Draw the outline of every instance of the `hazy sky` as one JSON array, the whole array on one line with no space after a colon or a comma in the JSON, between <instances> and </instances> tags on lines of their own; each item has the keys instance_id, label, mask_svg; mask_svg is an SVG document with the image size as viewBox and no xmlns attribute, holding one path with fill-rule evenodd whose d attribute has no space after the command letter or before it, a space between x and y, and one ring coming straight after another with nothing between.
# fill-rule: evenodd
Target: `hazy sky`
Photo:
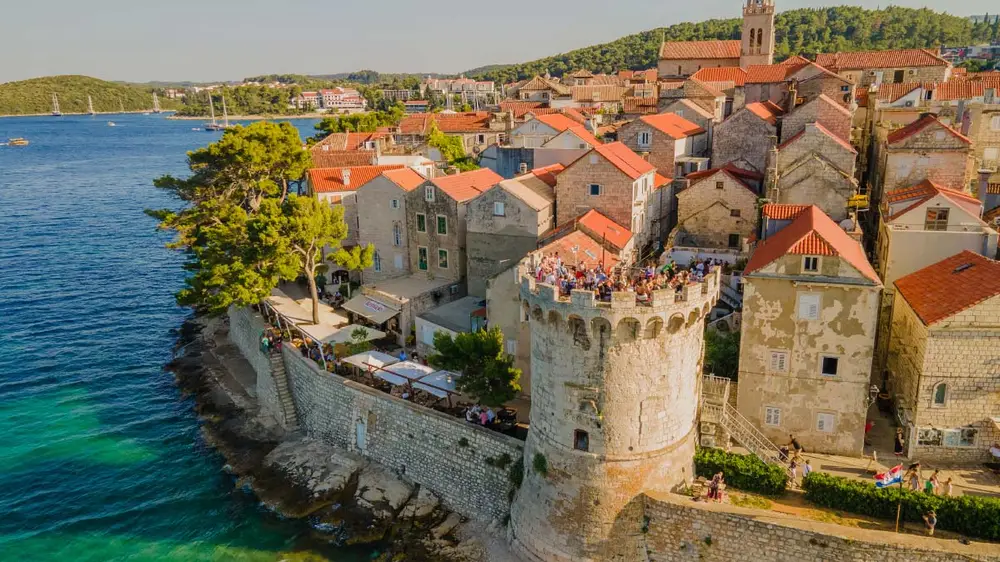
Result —
<instances>
[{"instance_id":1,"label":"hazy sky","mask_svg":"<svg viewBox=\"0 0 1000 562\"><path fill-rule=\"evenodd\" d=\"M264 73L297 73L318 74L368 69L384 72L458 72L486 64L521 62L611 40L635 32L686 21L739 16L741 0L575 0L514 0L466 2L438 0L152 0L0 0L0 34L4 45L0 60L0 82L56 74L83 74L110 80L146 81L155 80L233 80ZM962 16L1000 10L996 0L965 0L961 2L894 0L896 5L952 10ZM848 3L873 8L888 1L777 0L778 10Z\"/></svg>"}]
</instances>

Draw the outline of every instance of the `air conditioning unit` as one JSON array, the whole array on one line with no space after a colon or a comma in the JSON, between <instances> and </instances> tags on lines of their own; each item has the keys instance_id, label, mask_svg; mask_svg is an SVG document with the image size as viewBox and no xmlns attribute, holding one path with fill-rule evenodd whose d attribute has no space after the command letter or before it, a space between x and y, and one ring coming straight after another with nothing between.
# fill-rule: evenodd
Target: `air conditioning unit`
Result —
<instances>
[{"instance_id":1,"label":"air conditioning unit","mask_svg":"<svg viewBox=\"0 0 1000 562\"><path fill-rule=\"evenodd\" d=\"M912 69L911 69L907 72L911 75L916 74L916 70Z\"/></svg>"},{"instance_id":2,"label":"air conditioning unit","mask_svg":"<svg viewBox=\"0 0 1000 562\"><path fill-rule=\"evenodd\" d=\"M904 105L906 106L904 107L913 107L914 103L913 101L906 101Z\"/></svg>"},{"instance_id":3,"label":"air conditioning unit","mask_svg":"<svg viewBox=\"0 0 1000 562\"><path fill-rule=\"evenodd\" d=\"M700 440L701 446L713 448L716 447L716 440L714 435L711 436L707 435L702 435Z\"/></svg>"},{"instance_id":4,"label":"air conditioning unit","mask_svg":"<svg viewBox=\"0 0 1000 562\"><path fill-rule=\"evenodd\" d=\"M700 433L704 435L708 434L710 435L714 435L716 431L715 424L707 422L700 422Z\"/></svg>"}]
</instances>

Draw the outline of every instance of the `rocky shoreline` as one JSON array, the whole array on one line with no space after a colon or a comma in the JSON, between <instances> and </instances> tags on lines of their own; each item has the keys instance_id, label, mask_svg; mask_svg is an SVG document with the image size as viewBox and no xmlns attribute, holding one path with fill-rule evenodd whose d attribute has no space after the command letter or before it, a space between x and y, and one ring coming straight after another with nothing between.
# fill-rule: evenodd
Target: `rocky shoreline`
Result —
<instances>
[{"instance_id":1,"label":"rocky shoreline","mask_svg":"<svg viewBox=\"0 0 1000 562\"><path fill-rule=\"evenodd\" d=\"M444 508L433 492L405 480L393 472L358 455L341 450L297 432L285 433L272 419L261 414L253 398L243 390L214 351L229 330L224 319L191 318L180 329L175 359L168 365L182 391L194 397L204 440L226 458L226 470L236 477L236 487L251 491L266 505L285 518L307 519L323 540L336 545L370 545L381 554L374 560L398 562L440 561L467 562L501 558L487 554L487 545L500 541L501 529L485 529Z\"/></svg>"}]
</instances>

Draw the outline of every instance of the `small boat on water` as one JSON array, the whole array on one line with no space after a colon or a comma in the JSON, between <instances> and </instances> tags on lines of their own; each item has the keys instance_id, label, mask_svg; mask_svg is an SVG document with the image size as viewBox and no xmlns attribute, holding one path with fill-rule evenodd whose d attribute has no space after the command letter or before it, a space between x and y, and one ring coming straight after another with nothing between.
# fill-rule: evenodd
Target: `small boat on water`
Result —
<instances>
[{"instance_id":1,"label":"small boat on water","mask_svg":"<svg viewBox=\"0 0 1000 562\"><path fill-rule=\"evenodd\" d=\"M53 109L51 113L54 116L62 116L57 95L53 92L52 99Z\"/></svg>"},{"instance_id":2,"label":"small boat on water","mask_svg":"<svg viewBox=\"0 0 1000 562\"><path fill-rule=\"evenodd\" d=\"M199 127L194 127L190 130L195 131L200 131L203 130Z\"/></svg>"},{"instance_id":3,"label":"small boat on water","mask_svg":"<svg viewBox=\"0 0 1000 562\"><path fill-rule=\"evenodd\" d=\"M19 138L14 138L8 139L7 145L12 146L28 146L29 142L27 139L18 137Z\"/></svg>"},{"instance_id":4,"label":"small boat on water","mask_svg":"<svg viewBox=\"0 0 1000 562\"><path fill-rule=\"evenodd\" d=\"M116 123L112 121L108 121L107 125L110 127L116 127Z\"/></svg>"}]
</instances>

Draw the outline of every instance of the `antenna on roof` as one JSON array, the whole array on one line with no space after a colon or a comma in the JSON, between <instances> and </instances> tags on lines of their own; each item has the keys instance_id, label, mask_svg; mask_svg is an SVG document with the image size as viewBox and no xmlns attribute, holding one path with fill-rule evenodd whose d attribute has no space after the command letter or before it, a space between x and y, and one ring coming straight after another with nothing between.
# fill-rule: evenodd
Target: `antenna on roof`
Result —
<instances>
[{"instance_id":1,"label":"antenna on roof","mask_svg":"<svg viewBox=\"0 0 1000 562\"><path fill-rule=\"evenodd\" d=\"M975 265L972 263L964 263L953 270L954 275L955 274L960 273L964 271L973 267Z\"/></svg>"}]
</instances>

